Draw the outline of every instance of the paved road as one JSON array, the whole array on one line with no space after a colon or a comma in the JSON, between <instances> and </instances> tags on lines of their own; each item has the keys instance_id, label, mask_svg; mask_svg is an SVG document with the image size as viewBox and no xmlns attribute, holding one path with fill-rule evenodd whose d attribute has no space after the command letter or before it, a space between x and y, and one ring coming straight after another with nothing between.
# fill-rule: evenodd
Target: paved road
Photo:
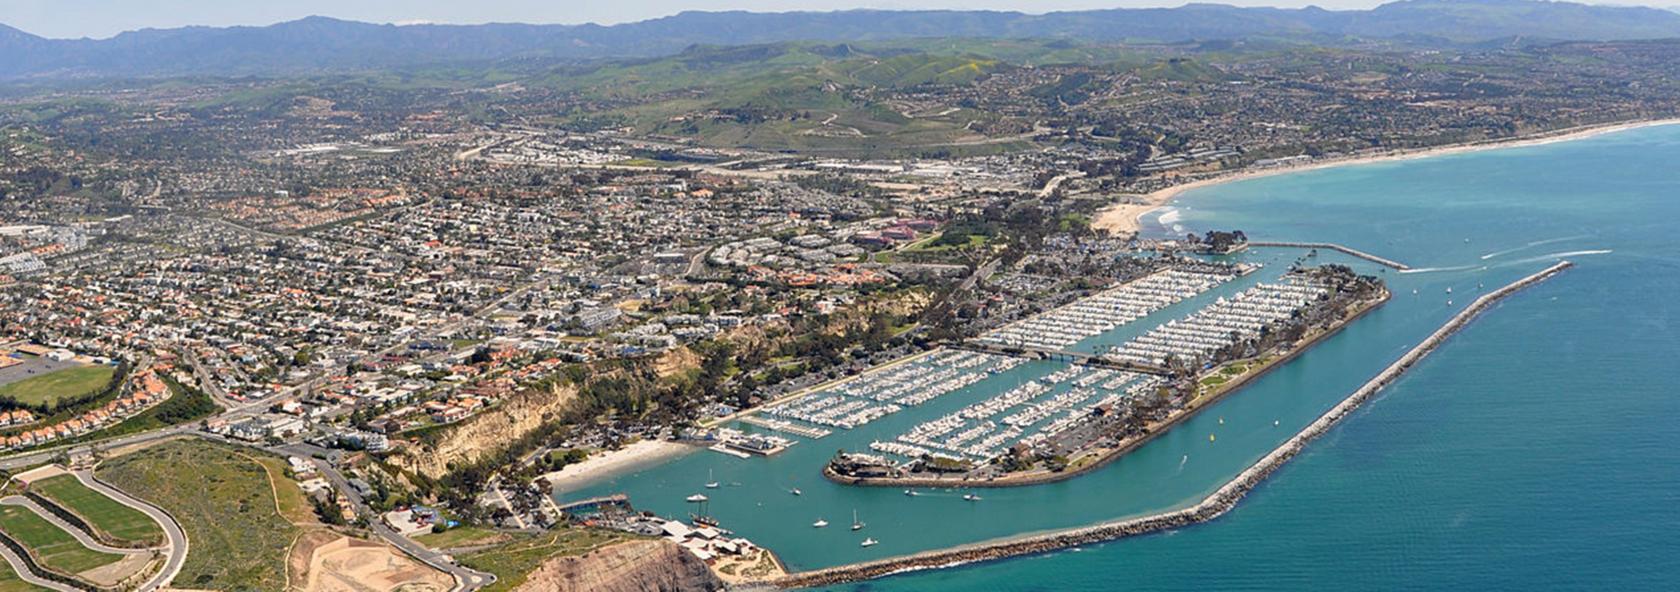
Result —
<instances>
[{"instance_id":1,"label":"paved road","mask_svg":"<svg viewBox=\"0 0 1680 592\"><path fill-rule=\"evenodd\" d=\"M82 484L111 498L117 502L135 509L147 515L162 527L166 535L166 562L156 575L139 588L139 592L152 592L160 589L169 584L180 571L188 554L189 540L177 521L161 508L127 494L98 480L91 471L86 469L72 472Z\"/></svg>"},{"instance_id":2,"label":"paved road","mask_svg":"<svg viewBox=\"0 0 1680 592\"><path fill-rule=\"evenodd\" d=\"M370 517L369 528L378 536L413 558L441 571L448 573L457 580L454 592L472 592L496 581L494 574L477 571L455 564L444 555L417 543L386 525L365 503L356 489L350 486L347 479L329 463L311 457L309 448L297 445L289 445L270 449L276 453L310 459L318 469L350 502L357 514Z\"/></svg>"},{"instance_id":3,"label":"paved road","mask_svg":"<svg viewBox=\"0 0 1680 592\"><path fill-rule=\"evenodd\" d=\"M65 584L40 578L29 571L25 563L8 547L0 544L0 554L10 566L19 579L36 586L61 592L83 592L78 589Z\"/></svg>"},{"instance_id":4,"label":"paved road","mask_svg":"<svg viewBox=\"0 0 1680 592\"><path fill-rule=\"evenodd\" d=\"M0 499L0 504L27 508L44 519L73 536L77 541L87 548L106 553L124 555L150 552L146 550L127 549L112 547L100 542L84 531L66 522L55 514L39 505L35 501L20 495L11 495Z\"/></svg>"}]
</instances>

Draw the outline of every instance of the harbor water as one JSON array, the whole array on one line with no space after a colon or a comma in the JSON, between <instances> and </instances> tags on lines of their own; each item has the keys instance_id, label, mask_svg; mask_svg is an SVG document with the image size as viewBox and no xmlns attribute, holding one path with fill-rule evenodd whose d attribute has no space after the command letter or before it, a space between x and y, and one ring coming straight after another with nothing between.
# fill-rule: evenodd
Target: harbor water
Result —
<instances>
[{"instance_id":1,"label":"harbor water","mask_svg":"<svg viewBox=\"0 0 1680 592\"><path fill-rule=\"evenodd\" d=\"M1680 125L1636 130L1569 142L1320 170L1250 180L1191 191L1148 221L1161 235L1235 228L1264 240L1334 242L1409 264L1411 274L1354 264L1387 280L1395 296L1388 305L1130 455L1094 473L1055 484L983 491L984 502L963 502L960 491L929 491L912 498L897 490L827 484L817 473L835 449L857 450L1060 366L1037 361L854 430L802 442L777 457L744 459L702 451L557 495L563 499L613 492L627 492L637 507L676 517L695 509L683 501L714 473L725 486L710 492L710 512L726 527L774 550L792 569L809 569L1141 515L1193 503L1328 409L1482 293L1568 257L1579 266L1494 308L1262 485L1227 515L1205 525L1049 555L903 575L835 589L904 590L1020 590L1398 588L1666 588L1680 573L1680 437L1675 294L1680 292L1680 177ZM1093 340L1111 344L1280 271L1304 253L1297 249L1257 249L1238 257L1267 264L1266 269ZM857 533L845 528L854 509L868 526ZM1350 257L1322 252L1315 260L1355 263ZM817 517L836 525L813 530ZM881 544L861 549L864 535Z\"/></svg>"}]
</instances>

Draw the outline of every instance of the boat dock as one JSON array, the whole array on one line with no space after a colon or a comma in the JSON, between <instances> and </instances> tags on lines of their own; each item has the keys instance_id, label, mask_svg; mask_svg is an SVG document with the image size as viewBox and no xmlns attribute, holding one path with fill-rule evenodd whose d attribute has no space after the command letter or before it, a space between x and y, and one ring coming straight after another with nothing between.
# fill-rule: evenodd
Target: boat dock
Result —
<instances>
[{"instance_id":1,"label":"boat dock","mask_svg":"<svg viewBox=\"0 0 1680 592\"><path fill-rule=\"evenodd\" d=\"M951 344L952 348L1000 355L1064 361L1080 365L1164 376L1172 374L1171 370L1165 367L1126 360L1090 353L1062 350L1015 346L1005 346L993 343L977 341L967 341Z\"/></svg>"},{"instance_id":2,"label":"boat dock","mask_svg":"<svg viewBox=\"0 0 1680 592\"><path fill-rule=\"evenodd\" d=\"M1324 414L1229 481L1191 506L1146 516L989 543L961 546L949 549L926 551L906 556L849 564L789 574L766 582L781 588L802 588L833 585L876 578L917 569L939 568L1015 556L1041 553L1168 530L1213 520L1233 508L1246 494L1385 387L1392 383L1492 305L1515 293L1539 283L1573 266L1569 261L1563 261L1488 294L1483 295Z\"/></svg>"},{"instance_id":3,"label":"boat dock","mask_svg":"<svg viewBox=\"0 0 1680 592\"><path fill-rule=\"evenodd\" d=\"M787 420L750 415L741 417L739 422L812 439L819 439L831 434L830 430L795 423Z\"/></svg>"},{"instance_id":4,"label":"boat dock","mask_svg":"<svg viewBox=\"0 0 1680 592\"><path fill-rule=\"evenodd\" d=\"M1392 268L1399 271L1405 271L1411 269L1408 265L1338 244L1315 242L1260 241L1259 241L1250 241L1247 245L1255 247L1271 247L1294 248L1323 249L1332 250Z\"/></svg>"},{"instance_id":5,"label":"boat dock","mask_svg":"<svg viewBox=\"0 0 1680 592\"><path fill-rule=\"evenodd\" d=\"M629 500L628 495L621 493L611 495L571 501L557 507L562 513L571 514L598 511L604 507L612 506L629 509Z\"/></svg>"}]
</instances>

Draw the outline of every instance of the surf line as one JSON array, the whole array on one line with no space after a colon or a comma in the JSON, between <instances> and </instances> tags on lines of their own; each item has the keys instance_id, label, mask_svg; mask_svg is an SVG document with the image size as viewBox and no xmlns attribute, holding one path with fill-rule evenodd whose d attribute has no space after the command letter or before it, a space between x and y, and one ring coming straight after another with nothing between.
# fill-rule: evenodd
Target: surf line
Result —
<instances>
[{"instance_id":1,"label":"surf line","mask_svg":"<svg viewBox=\"0 0 1680 592\"><path fill-rule=\"evenodd\" d=\"M1233 508L1246 494L1370 398L1402 375L1483 312L1506 297L1548 279L1573 266L1568 260L1560 262L1480 297L1450 319L1428 337L1320 417L1214 492L1192 506L1178 510L1062 531L931 551L895 558L856 563L791 574L761 583L783 588L798 588L831 585L877 578L903 572L948 567L1024 555L1038 554L1177 528L1212 520Z\"/></svg>"}]
</instances>

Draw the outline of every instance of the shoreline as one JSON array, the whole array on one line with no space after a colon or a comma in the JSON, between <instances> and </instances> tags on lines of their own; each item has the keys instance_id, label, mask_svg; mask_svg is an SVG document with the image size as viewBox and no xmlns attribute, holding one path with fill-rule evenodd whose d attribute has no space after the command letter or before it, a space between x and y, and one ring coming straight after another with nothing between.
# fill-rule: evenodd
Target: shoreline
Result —
<instances>
[{"instance_id":1,"label":"shoreline","mask_svg":"<svg viewBox=\"0 0 1680 592\"><path fill-rule=\"evenodd\" d=\"M1425 148L1399 149L1377 154L1354 156L1255 170L1245 169L1218 173L1213 176L1163 188L1141 196L1141 203L1117 203L1098 210L1091 225L1093 229L1105 230L1113 234L1138 234L1142 228L1141 218L1167 204L1170 200L1187 191L1228 183L1284 174L1310 171L1338 167L1417 159L1498 149L1528 147L1590 138L1603 135L1645 128L1680 124L1680 117L1585 125L1500 139L1491 139Z\"/></svg>"},{"instance_id":2,"label":"shoreline","mask_svg":"<svg viewBox=\"0 0 1680 592\"><path fill-rule=\"evenodd\" d=\"M1012 479L1008 477L983 481L971 481L956 479L918 478L857 478L837 475L826 465L822 472L824 477L837 484L870 487L944 487L999 488L1029 486L1070 480L1100 469L1125 456L1199 414L1203 409L1219 402L1251 382L1288 363L1384 305L1391 299L1392 295L1386 288L1380 298L1367 304L1329 329L1313 335L1284 354L1242 374L1235 379L1219 386L1217 391L1197 399L1185 408L1156 423L1146 426L1143 433L1133 437L1114 448L1097 453L1095 460L1073 469L1059 472L1035 472Z\"/></svg>"},{"instance_id":3,"label":"shoreline","mask_svg":"<svg viewBox=\"0 0 1680 592\"><path fill-rule=\"evenodd\" d=\"M566 466L559 470L543 474L539 478L547 480L555 493L566 493L628 470L652 465L695 449L690 445L664 440L640 440L618 450L592 454L586 460Z\"/></svg>"},{"instance_id":4,"label":"shoreline","mask_svg":"<svg viewBox=\"0 0 1680 592\"><path fill-rule=\"evenodd\" d=\"M1444 324L1325 413L1205 497L1189 507L1134 518L1111 521L1083 527L924 552L901 557L850 564L804 572L765 582L779 588L799 588L839 584L883 577L911 571L942 568L1047 552L1178 528L1214 520L1233 508L1243 497L1317 439L1410 369L1493 305L1522 290L1546 280L1573 266L1570 261L1561 261L1480 297L1449 319Z\"/></svg>"}]
</instances>

